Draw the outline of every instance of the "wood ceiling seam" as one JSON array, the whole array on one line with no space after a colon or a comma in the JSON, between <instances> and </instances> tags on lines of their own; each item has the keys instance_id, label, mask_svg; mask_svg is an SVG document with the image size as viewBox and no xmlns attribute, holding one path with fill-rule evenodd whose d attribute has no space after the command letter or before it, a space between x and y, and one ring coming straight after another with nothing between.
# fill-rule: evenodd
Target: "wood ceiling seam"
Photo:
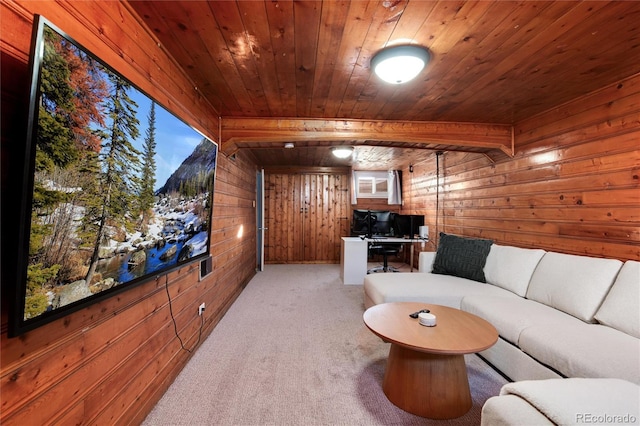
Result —
<instances>
[{"instance_id":1,"label":"wood ceiling seam","mask_svg":"<svg viewBox=\"0 0 640 426\"><path fill-rule=\"evenodd\" d=\"M274 52L270 40L270 28L264 2L249 2L243 1L237 3L243 23L245 27L245 32L249 41L255 40L251 45L252 59L258 72L258 77L263 90L269 113L269 115L281 115L284 113L280 97ZM260 40L265 40L262 44Z\"/></svg>"},{"instance_id":2,"label":"wood ceiling seam","mask_svg":"<svg viewBox=\"0 0 640 426\"><path fill-rule=\"evenodd\" d=\"M319 3L319 9L317 2L299 1L294 3L294 23L295 29L294 38L296 90L296 97L299 101L296 106L297 116L307 116L311 113L315 77L317 69L317 57L322 11L326 2Z\"/></svg>"},{"instance_id":3,"label":"wood ceiling seam","mask_svg":"<svg viewBox=\"0 0 640 426\"><path fill-rule=\"evenodd\" d=\"M271 29L271 34L270 39L276 70L280 101L283 111L289 111L296 110L295 87L295 50L287 49L286 40L294 37L294 28L290 22L285 19L289 16L292 16L293 7L293 3L285 2L265 2L266 18Z\"/></svg>"},{"instance_id":4,"label":"wood ceiling seam","mask_svg":"<svg viewBox=\"0 0 640 426\"><path fill-rule=\"evenodd\" d=\"M236 49L233 37L234 33L242 34L243 32L238 29L234 32L235 25L241 21L237 7L235 2L199 2L211 12L211 16L219 31L199 31L204 37L213 40L209 42L203 38L203 43L207 52L217 60L213 62L219 70L221 76L228 86L233 97L238 99L242 114L258 115L260 107L256 106L252 79L244 76L250 65L249 61L238 63L236 59ZM191 19L199 22L202 28L206 28L208 24L204 19L207 15L203 12L192 15ZM211 53L209 46L225 46ZM236 94L244 94L242 103ZM239 73L240 65L245 73ZM247 43L240 43L241 47ZM228 76L234 76L233 80ZM236 81L232 85L230 81Z\"/></svg>"}]
</instances>

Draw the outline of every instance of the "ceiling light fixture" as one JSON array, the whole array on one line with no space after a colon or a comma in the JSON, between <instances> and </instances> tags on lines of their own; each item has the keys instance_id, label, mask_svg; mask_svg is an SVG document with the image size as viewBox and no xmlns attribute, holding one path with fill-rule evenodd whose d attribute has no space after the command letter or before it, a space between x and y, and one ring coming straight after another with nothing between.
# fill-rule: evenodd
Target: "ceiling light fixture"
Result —
<instances>
[{"instance_id":1,"label":"ceiling light fixture","mask_svg":"<svg viewBox=\"0 0 640 426\"><path fill-rule=\"evenodd\" d=\"M289 149L291 149L295 147L294 143L292 142L288 142L284 144L284 148Z\"/></svg>"},{"instance_id":2,"label":"ceiling light fixture","mask_svg":"<svg viewBox=\"0 0 640 426\"><path fill-rule=\"evenodd\" d=\"M335 147L331 150L334 156L343 159L347 158L352 155L353 149L352 147L341 146L339 147Z\"/></svg>"},{"instance_id":3,"label":"ceiling light fixture","mask_svg":"<svg viewBox=\"0 0 640 426\"><path fill-rule=\"evenodd\" d=\"M400 45L386 48L375 54L371 61L371 67L379 78L391 84L400 84L405 83L413 79L420 73L427 63L430 56L428 50L420 46L412 45Z\"/></svg>"}]
</instances>

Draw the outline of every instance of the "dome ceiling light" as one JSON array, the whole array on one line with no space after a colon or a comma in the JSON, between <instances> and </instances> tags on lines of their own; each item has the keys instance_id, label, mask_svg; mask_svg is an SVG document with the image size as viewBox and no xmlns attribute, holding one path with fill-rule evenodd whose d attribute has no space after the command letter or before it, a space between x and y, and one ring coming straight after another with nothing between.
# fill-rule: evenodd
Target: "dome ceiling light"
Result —
<instances>
[{"instance_id":1,"label":"dome ceiling light","mask_svg":"<svg viewBox=\"0 0 640 426\"><path fill-rule=\"evenodd\" d=\"M353 151L353 147L341 146L339 147L335 147L331 149L332 152L335 157L343 159L350 157Z\"/></svg>"},{"instance_id":2,"label":"dome ceiling light","mask_svg":"<svg viewBox=\"0 0 640 426\"><path fill-rule=\"evenodd\" d=\"M417 76L426 65L429 60L430 55L427 49L420 46L412 45L400 45L386 48L375 54L371 61L371 67L377 76L388 83L395 84L400 84L408 82Z\"/></svg>"}]
</instances>

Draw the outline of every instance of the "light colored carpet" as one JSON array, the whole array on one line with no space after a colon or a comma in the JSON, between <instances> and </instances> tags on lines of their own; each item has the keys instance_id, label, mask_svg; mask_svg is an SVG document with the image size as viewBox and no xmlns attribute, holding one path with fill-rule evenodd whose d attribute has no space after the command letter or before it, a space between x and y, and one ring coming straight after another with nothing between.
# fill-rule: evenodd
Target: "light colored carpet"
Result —
<instances>
[{"instance_id":1,"label":"light colored carpet","mask_svg":"<svg viewBox=\"0 0 640 426\"><path fill-rule=\"evenodd\" d=\"M147 426L160 425L413 425L472 425L480 423L480 410L487 398L498 394L505 380L474 354L466 357L474 407L465 416L451 421L428 420L405 412L387 400L381 388L389 346L370 332L363 323L363 286L344 286L339 276L339 265L267 265L265 271L258 273L189 362L143 424Z\"/></svg>"}]
</instances>

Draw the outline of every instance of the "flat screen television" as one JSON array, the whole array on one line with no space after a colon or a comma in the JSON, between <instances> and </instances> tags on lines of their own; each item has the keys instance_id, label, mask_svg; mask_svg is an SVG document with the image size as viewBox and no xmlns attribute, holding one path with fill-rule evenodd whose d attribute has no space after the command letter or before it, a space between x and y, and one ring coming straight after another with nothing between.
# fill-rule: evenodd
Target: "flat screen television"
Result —
<instances>
[{"instance_id":1,"label":"flat screen television","mask_svg":"<svg viewBox=\"0 0 640 426\"><path fill-rule=\"evenodd\" d=\"M212 207L218 147L152 99L111 67L44 18L35 16L29 68L31 75L25 166L21 182L22 192L15 293L9 325L9 335L13 337L141 283L193 262L209 260Z\"/></svg>"}]
</instances>

